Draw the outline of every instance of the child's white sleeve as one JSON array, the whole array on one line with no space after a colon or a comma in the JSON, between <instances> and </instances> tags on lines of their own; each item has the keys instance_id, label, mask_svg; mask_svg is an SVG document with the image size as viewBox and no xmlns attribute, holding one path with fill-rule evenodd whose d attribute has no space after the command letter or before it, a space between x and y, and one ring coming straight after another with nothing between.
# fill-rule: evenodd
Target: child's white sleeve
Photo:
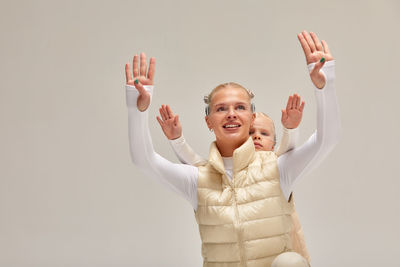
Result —
<instances>
[{"instance_id":1,"label":"child's white sleeve","mask_svg":"<svg viewBox=\"0 0 400 267\"><path fill-rule=\"evenodd\" d=\"M197 166L206 165L207 161L195 152L186 141L183 135L183 134L178 138L173 140L169 140L170 144L172 147L175 153L178 158L182 163Z\"/></svg>"},{"instance_id":2,"label":"child's white sleeve","mask_svg":"<svg viewBox=\"0 0 400 267\"><path fill-rule=\"evenodd\" d=\"M297 146L299 138L299 131L298 127L293 129L288 129L284 127L283 128L283 132L281 141L279 147L276 152L276 154L278 157L286 152L291 150Z\"/></svg>"}]
</instances>

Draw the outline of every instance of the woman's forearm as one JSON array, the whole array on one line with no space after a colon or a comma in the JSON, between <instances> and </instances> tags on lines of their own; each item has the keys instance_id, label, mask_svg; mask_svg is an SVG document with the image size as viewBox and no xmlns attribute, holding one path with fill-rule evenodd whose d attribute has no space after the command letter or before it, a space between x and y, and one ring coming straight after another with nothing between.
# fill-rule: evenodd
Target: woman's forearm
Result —
<instances>
[{"instance_id":1,"label":"woman's forearm","mask_svg":"<svg viewBox=\"0 0 400 267\"><path fill-rule=\"evenodd\" d=\"M154 151L148 125L148 111L140 112L137 108L136 104L138 93L135 87L127 85L126 88L126 95L128 110L128 128L130 151L132 162L144 172L148 175L183 197L189 201L196 210L197 206L197 194L196 196L198 170L197 168L189 165L175 164L162 157ZM152 91L152 86L145 86L145 90Z\"/></svg>"},{"instance_id":2,"label":"woman's forearm","mask_svg":"<svg viewBox=\"0 0 400 267\"><path fill-rule=\"evenodd\" d=\"M334 69L335 65L335 61L328 61L322 69L326 79L326 85L321 89L315 88L316 101L317 107L317 129L307 141L303 145L288 152L278 158L278 166L281 179L281 186L285 196L289 197L294 184L303 176L318 166L318 165L329 153L338 142L340 138L341 127L336 92L334 85L335 74Z\"/></svg>"}]
</instances>

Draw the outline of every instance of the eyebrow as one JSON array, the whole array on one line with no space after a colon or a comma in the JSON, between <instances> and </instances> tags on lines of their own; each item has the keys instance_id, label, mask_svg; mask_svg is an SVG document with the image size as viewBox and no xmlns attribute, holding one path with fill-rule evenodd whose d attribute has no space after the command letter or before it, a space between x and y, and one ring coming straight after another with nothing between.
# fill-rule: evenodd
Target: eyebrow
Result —
<instances>
[{"instance_id":1,"label":"eyebrow","mask_svg":"<svg viewBox=\"0 0 400 267\"><path fill-rule=\"evenodd\" d=\"M214 107L219 106L228 105L230 104L224 103L218 103L213 105ZM250 103L242 102L237 102L233 104L236 105L240 105L240 104L244 105L248 105Z\"/></svg>"}]
</instances>

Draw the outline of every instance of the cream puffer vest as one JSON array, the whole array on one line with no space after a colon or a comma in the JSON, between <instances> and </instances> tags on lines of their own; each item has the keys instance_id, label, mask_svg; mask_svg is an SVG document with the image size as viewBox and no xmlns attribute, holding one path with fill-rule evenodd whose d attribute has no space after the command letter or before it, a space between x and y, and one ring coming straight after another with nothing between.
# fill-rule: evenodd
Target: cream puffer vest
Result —
<instances>
[{"instance_id":1,"label":"cream puffer vest","mask_svg":"<svg viewBox=\"0 0 400 267\"><path fill-rule=\"evenodd\" d=\"M294 207L292 214L291 213L293 224L293 228L291 234L292 234L292 238L293 250L301 255L310 263L311 259L306 246L304 235L297 212L295 208L293 197L293 193L290 197L289 201L293 203L293 209Z\"/></svg>"},{"instance_id":2,"label":"cream puffer vest","mask_svg":"<svg viewBox=\"0 0 400 267\"><path fill-rule=\"evenodd\" d=\"M198 206L195 214L202 241L203 266L212 267L222 266L227 267L239 266L256 267L263 267L270 266L275 257L284 252L293 251L293 221L291 216L294 210L293 201L287 202L280 187L280 179L275 152L270 151L256 152L251 137L243 145L235 150L233 156L233 177L232 181L226 176L223 161L215 143L211 145L208 163L204 166L199 167L198 188Z\"/></svg>"}]
</instances>

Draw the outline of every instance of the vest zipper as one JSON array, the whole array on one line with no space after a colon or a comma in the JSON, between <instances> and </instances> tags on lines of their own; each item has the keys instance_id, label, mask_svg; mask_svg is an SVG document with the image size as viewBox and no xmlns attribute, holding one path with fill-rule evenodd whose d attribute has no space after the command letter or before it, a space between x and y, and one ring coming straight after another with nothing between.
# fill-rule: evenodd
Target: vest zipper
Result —
<instances>
[{"instance_id":1,"label":"vest zipper","mask_svg":"<svg viewBox=\"0 0 400 267\"><path fill-rule=\"evenodd\" d=\"M240 219L237 205L237 201L236 192L235 188L231 187L232 192L233 190L234 199L235 215L236 219L236 223L237 227L236 228L235 226L238 239L238 244L239 248L240 256L241 263L243 267L247 267L247 259L245 255L245 252L243 244L243 238L242 233L243 229L241 220Z\"/></svg>"}]
</instances>

